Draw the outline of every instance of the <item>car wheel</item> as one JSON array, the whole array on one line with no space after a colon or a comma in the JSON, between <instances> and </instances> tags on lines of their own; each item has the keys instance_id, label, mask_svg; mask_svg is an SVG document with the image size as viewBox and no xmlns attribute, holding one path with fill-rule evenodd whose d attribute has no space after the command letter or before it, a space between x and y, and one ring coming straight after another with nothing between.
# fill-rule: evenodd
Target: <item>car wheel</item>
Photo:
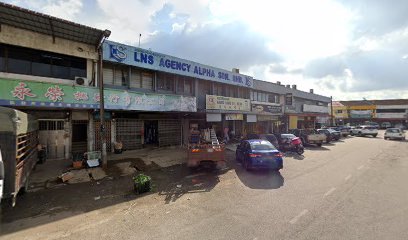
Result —
<instances>
[{"instance_id":1,"label":"car wheel","mask_svg":"<svg viewBox=\"0 0 408 240\"><path fill-rule=\"evenodd\" d=\"M318 143L317 146L321 147L322 145L322 143Z\"/></svg>"},{"instance_id":2,"label":"car wheel","mask_svg":"<svg viewBox=\"0 0 408 240\"><path fill-rule=\"evenodd\" d=\"M388 140L388 138L386 137L384 137L384 140Z\"/></svg>"},{"instance_id":3,"label":"car wheel","mask_svg":"<svg viewBox=\"0 0 408 240\"><path fill-rule=\"evenodd\" d=\"M377 134L375 134L371 135L375 138L377 137Z\"/></svg>"},{"instance_id":4,"label":"car wheel","mask_svg":"<svg viewBox=\"0 0 408 240\"><path fill-rule=\"evenodd\" d=\"M243 161L243 166L246 171L250 170L249 169L249 164L247 159L245 157Z\"/></svg>"}]
</instances>

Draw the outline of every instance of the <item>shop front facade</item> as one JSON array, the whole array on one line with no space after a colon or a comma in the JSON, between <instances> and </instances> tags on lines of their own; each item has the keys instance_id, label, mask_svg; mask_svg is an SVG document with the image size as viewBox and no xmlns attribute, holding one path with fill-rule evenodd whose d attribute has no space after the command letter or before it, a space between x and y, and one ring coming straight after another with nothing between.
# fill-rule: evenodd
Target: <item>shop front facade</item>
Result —
<instances>
[{"instance_id":1,"label":"shop front facade","mask_svg":"<svg viewBox=\"0 0 408 240\"><path fill-rule=\"evenodd\" d=\"M143 141L144 145L152 143L164 146L169 144L162 144L162 139L167 139L172 143L188 144L188 136L191 124L200 128L208 128L214 126L217 130L219 136L223 136L222 132L225 127L229 128L233 134L242 134L244 118L244 113L250 113L249 90L252 86L252 77L240 74L238 70L229 71L201 64L187 60L135 47L114 42L106 41L103 46L104 50L103 57L104 61L103 76L104 86L119 89L123 91L133 91L148 94L167 94L179 97L181 105L174 105L175 109L156 109L152 108L140 109L136 112L126 113L126 109L122 109L121 113L116 115L116 123L126 116L127 121L139 122L143 119L141 134L146 135ZM213 100L219 105L210 107L208 103ZM180 141L170 140L175 136L181 136ZM167 130L167 138L161 135ZM123 138L116 133L116 138ZM224 99L214 99L218 97ZM245 104L245 110L242 109Z\"/></svg>"},{"instance_id":2,"label":"shop front facade","mask_svg":"<svg viewBox=\"0 0 408 240\"><path fill-rule=\"evenodd\" d=\"M254 116L251 112L250 101L249 99L228 97L213 95L206 95L206 121L209 127L214 129L218 137L224 137L227 131L231 137L237 137L246 135L250 126L253 121L253 116Z\"/></svg>"},{"instance_id":3,"label":"shop front facade","mask_svg":"<svg viewBox=\"0 0 408 240\"><path fill-rule=\"evenodd\" d=\"M251 101L251 108L252 112L256 114L256 122L255 133L274 133L283 132L284 130L283 108L282 105L275 103L260 102L256 101Z\"/></svg>"},{"instance_id":4,"label":"shop front facade","mask_svg":"<svg viewBox=\"0 0 408 240\"><path fill-rule=\"evenodd\" d=\"M292 100L292 104L288 104L288 100L286 100L285 113L287 117L288 123L288 129L303 129L320 128L324 126L330 125L330 120L329 109L327 103L319 102L320 101L314 102L309 100L297 98ZM285 97L288 98L288 96Z\"/></svg>"},{"instance_id":5,"label":"shop front facade","mask_svg":"<svg viewBox=\"0 0 408 240\"><path fill-rule=\"evenodd\" d=\"M21 110L35 116L39 121L39 143L46 147L48 159L68 159L72 157L72 152L81 152L90 151L93 147L94 138L92 128L93 124L90 120L90 113L98 108L98 103L93 100L99 93L95 86L97 81L99 56L98 51L98 43L108 36L111 32L92 28L42 14L5 4L0 5L4 22L1 27L0 42L0 105ZM18 19L16 15L26 16Z\"/></svg>"}]
</instances>

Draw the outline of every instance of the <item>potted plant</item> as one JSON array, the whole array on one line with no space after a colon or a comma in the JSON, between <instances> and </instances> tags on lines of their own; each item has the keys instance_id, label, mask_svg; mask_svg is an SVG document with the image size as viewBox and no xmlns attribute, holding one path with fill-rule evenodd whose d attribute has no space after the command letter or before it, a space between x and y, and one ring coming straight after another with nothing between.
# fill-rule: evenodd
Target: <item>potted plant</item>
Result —
<instances>
[{"instance_id":1,"label":"potted plant","mask_svg":"<svg viewBox=\"0 0 408 240\"><path fill-rule=\"evenodd\" d=\"M123 143L120 141L116 142L114 142L114 152L115 154L119 154L122 153L123 149L122 151L123 147Z\"/></svg>"},{"instance_id":2,"label":"potted plant","mask_svg":"<svg viewBox=\"0 0 408 240\"><path fill-rule=\"evenodd\" d=\"M81 169L83 166L83 154L78 153L74 153L73 156L73 167L76 169Z\"/></svg>"},{"instance_id":3,"label":"potted plant","mask_svg":"<svg viewBox=\"0 0 408 240\"><path fill-rule=\"evenodd\" d=\"M151 191L151 177L144 174L138 174L137 176L133 177L134 187L135 192L138 194L139 194Z\"/></svg>"}]
</instances>

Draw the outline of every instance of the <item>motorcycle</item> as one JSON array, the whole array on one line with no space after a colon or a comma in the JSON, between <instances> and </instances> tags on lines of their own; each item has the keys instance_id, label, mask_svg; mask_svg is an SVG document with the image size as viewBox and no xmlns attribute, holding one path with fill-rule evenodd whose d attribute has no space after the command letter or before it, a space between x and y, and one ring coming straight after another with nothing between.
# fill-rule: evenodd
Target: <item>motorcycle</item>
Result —
<instances>
[{"instance_id":1,"label":"motorcycle","mask_svg":"<svg viewBox=\"0 0 408 240\"><path fill-rule=\"evenodd\" d=\"M291 139L286 139L286 141L281 143L280 146L280 150L284 152L288 151L295 152L300 155L302 155L304 152L304 147L300 138L299 137L295 137Z\"/></svg>"}]
</instances>

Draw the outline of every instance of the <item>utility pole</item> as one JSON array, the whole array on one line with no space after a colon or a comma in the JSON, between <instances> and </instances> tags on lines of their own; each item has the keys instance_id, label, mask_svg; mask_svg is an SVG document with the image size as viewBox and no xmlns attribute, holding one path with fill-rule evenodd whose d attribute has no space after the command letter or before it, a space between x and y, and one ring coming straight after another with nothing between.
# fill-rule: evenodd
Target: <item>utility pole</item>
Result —
<instances>
[{"instance_id":1,"label":"utility pole","mask_svg":"<svg viewBox=\"0 0 408 240\"><path fill-rule=\"evenodd\" d=\"M97 48L98 52L99 60L99 67L98 82L100 101L100 132L102 147L102 152L101 157L102 165L103 169L107 169L107 161L106 140L106 131L105 124L104 111L105 113L104 104L104 96L103 75L103 50L102 48L104 40L109 37L111 33L109 30L105 30L99 44Z\"/></svg>"},{"instance_id":2,"label":"utility pole","mask_svg":"<svg viewBox=\"0 0 408 240\"><path fill-rule=\"evenodd\" d=\"M330 99L331 97L331 125L334 126L335 124L334 120L333 105L333 98L331 95Z\"/></svg>"}]
</instances>

